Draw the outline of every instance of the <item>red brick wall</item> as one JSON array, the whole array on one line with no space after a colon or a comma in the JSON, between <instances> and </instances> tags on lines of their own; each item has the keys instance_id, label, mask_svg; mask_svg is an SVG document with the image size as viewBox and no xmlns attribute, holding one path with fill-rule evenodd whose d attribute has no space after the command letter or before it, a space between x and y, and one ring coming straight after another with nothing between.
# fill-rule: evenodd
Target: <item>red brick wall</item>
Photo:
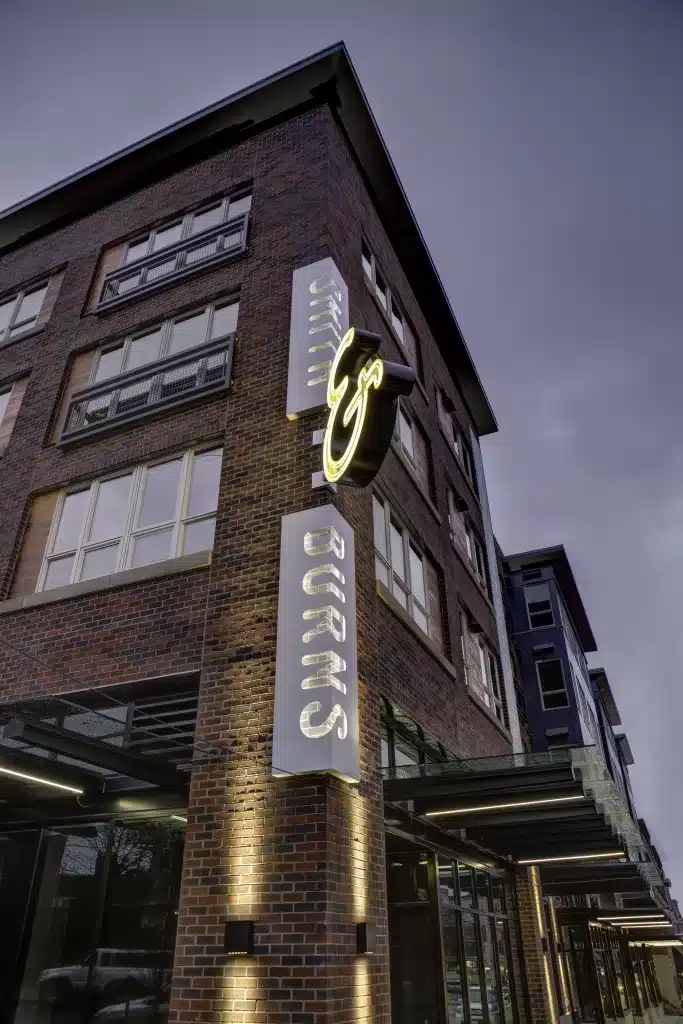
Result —
<instances>
[{"instance_id":1,"label":"red brick wall","mask_svg":"<svg viewBox=\"0 0 683 1024\"><path fill-rule=\"evenodd\" d=\"M213 567L0 616L0 634L92 686L203 666L197 739L219 742L230 752L226 762L196 772L191 791L173 994L173 1015L178 1022L285 1021L297 1024L389 1019L383 823L378 763L380 696L389 696L439 740L464 757L508 751L507 736L465 692L460 654L458 604L465 600L494 644L496 637L491 607L449 547L445 475L464 491L469 487L438 429L434 387L446 386L466 426L467 415L334 121L326 108L311 112L108 207L12 254L0 264L0 292L60 265L66 272L51 318L43 333L0 350L0 380L8 373L33 371L2 466L3 492L13 495L0 512L0 573L7 594L26 510L34 494L208 438L223 437L225 448ZM320 450L311 448L312 429L323 424L322 414L289 424L284 415L292 270L331 253L349 285L352 322L382 332L388 356L399 353L364 282L360 262L361 228L365 231L416 328L423 355L425 396L416 389L410 403L431 443L437 485L434 516L395 455L388 456L380 481L442 571L448 644L454 664L450 672L376 595L370 493L343 493L338 505L356 531L362 783L356 789L332 779L273 780L270 770L280 522L283 515L331 497L311 490L311 472L319 467ZM50 443L50 432L71 355L128 330L240 287L238 341L230 393L118 431L66 453ZM254 193L251 235L247 257L125 305L105 315L83 313L103 247L147 225L253 177ZM0 697L77 688L65 678L37 667L0 644ZM254 919L260 957L230 960L221 953L225 917ZM373 957L355 957L355 923L365 918L378 926L378 947Z\"/></svg>"}]
</instances>

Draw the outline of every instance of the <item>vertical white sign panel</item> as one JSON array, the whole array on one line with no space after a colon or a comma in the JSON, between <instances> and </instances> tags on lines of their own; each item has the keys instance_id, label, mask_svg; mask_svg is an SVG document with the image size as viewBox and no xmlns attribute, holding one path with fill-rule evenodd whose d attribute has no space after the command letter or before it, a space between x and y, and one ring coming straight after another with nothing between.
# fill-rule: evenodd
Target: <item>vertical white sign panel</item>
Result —
<instances>
[{"instance_id":1,"label":"vertical white sign panel","mask_svg":"<svg viewBox=\"0 0 683 1024\"><path fill-rule=\"evenodd\" d=\"M327 382L332 360L341 341L349 326L348 289L331 256L293 271L287 402L286 412L289 419L296 419L301 413L326 406Z\"/></svg>"},{"instance_id":2,"label":"vertical white sign panel","mask_svg":"<svg viewBox=\"0 0 683 1024\"><path fill-rule=\"evenodd\" d=\"M332 504L282 517L272 772L278 775L330 772L349 782L359 782L359 751L354 537L352 529Z\"/></svg>"}]
</instances>

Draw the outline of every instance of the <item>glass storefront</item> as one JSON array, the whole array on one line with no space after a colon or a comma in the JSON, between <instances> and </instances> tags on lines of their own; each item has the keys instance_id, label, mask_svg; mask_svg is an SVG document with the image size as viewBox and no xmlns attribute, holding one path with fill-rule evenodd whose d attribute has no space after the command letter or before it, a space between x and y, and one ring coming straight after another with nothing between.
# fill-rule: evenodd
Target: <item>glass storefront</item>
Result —
<instances>
[{"instance_id":1,"label":"glass storefront","mask_svg":"<svg viewBox=\"0 0 683 1024\"><path fill-rule=\"evenodd\" d=\"M167 1019L184 841L183 821L158 821L114 822L46 829L0 836L0 905L3 909L0 969L0 1024L117 1024L126 1020L136 1024L162 1024Z\"/></svg>"},{"instance_id":2,"label":"glass storefront","mask_svg":"<svg viewBox=\"0 0 683 1024\"><path fill-rule=\"evenodd\" d=\"M387 876L392 1007L392 1024L479 1024L517 1024L510 946L510 906L502 879L489 873L415 847L392 850L392 837L387 836Z\"/></svg>"}]
</instances>

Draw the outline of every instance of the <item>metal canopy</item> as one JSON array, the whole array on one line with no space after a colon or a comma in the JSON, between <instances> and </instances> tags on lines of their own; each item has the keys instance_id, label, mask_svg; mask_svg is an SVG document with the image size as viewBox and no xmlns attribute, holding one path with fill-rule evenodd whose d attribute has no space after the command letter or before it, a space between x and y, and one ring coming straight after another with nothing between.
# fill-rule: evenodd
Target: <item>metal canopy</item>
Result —
<instances>
[{"instance_id":1,"label":"metal canopy","mask_svg":"<svg viewBox=\"0 0 683 1024\"><path fill-rule=\"evenodd\" d=\"M172 678L150 680L0 705L0 822L5 825L58 814L79 815L86 806L93 813L111 813L135 794L147 803L184 803L191 770L201 764L226 757L226 751L206 744L196 744L194 738L197 709L197 674L180 674Z\"/></svg>"},{"instance_id":2,"label":"metal canopy","mask_svg":"<svg viewBox=\"0 0 683 1024\"><path fill-rule=\"evenodd\" d=\"M384 798L392 806L407 806L416 818L514 861L540 862L556 858L580 858L612 854L615 862L630 855L639 842L639 832L596 748L574 748L565 750L398 767L384 770Z\"/></svg>"}]
</instances>

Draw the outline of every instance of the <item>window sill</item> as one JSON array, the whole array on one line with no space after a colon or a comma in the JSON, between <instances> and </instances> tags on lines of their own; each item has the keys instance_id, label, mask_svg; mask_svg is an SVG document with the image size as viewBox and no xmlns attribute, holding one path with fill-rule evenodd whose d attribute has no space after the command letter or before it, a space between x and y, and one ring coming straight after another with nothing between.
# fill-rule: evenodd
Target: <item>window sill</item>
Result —
<instances>
[{"instance_id":1,"label":"window sill","mask_svg":"<svg viewBox=\"0 0 683 1024\"><path fill-rule=\"evenodd\" d=\"M395 599L387 588L381 581L376 579L376 590L379 597L397 617L414 635L422 645L439 663L450 676L457 681L461 681L454 666L439 649L437 645L426 635Z\"/></svg>"},{"instance_id":2,"label":"window sill","mask_svg":"<svg viewBox=\"0 0 683 1024\"><path fill-rule=\"evenodd\" d=\"M418 368L410 364L402 342L396 333L390 320L388 312L384 308L378 298L372 285L364 271L362 271L364 283L366 288L373 300L400 351L406 359L406 365L412 368L415 373L415 385L427 405L431 404L428 394L418 375ZM419 348L419 341L416 336L416 348Z\"/></svg>"},{"instance_id":3,"label":"window sill","mask_svg":"<svg viewBox=\"0 0 683 1024\"><path fill-rule=\"evenodd\" d=\"M416 472L407 456L403 452L399 443L392 441L392 450L408 474L413 484L416 488L432 514L440 525L444 523L441 515L429 496L425 494L422 483L418 477Z\"/></svg>"},{"instance_id":4,"label":"window sill","mask_svg":"<svg viewBox=\"0 0 683 1024\"><path fill-rule=\"evenodd\" d=\"M480 500L473 482L468 475L462 461L454 450L453 445L442 425L439 420L439 430L446 444L446 447L453 457L462 475L468 486L469 490L475 499L477 506L480 507Z\"/></svg>"},{"instance_id":5,"label":"window sill","mask_svg":"<svg viewBox=\"0 0 683 1024\"><path fill-rule=\"evenodd\" d=\"M44 331L47 324L47 322L38 326L26 329L26 330L16 334L4 341L0 341L0 351L3 351L18 342L32 338Z\"/></svg>"},{"instance_id":6,"label":"window sill","mask_svg":"<svg viewBox=\"0 0 683 1024\"><path fill-rule=\"evenodd\" d=\"M212 557L212 551L204 551L144 566L133 568L117 573L7 600L0 603L0 615L7 614L106 590L113 589L152 579L176 574L210 565Z\"/></svg>"}]
</instances>

